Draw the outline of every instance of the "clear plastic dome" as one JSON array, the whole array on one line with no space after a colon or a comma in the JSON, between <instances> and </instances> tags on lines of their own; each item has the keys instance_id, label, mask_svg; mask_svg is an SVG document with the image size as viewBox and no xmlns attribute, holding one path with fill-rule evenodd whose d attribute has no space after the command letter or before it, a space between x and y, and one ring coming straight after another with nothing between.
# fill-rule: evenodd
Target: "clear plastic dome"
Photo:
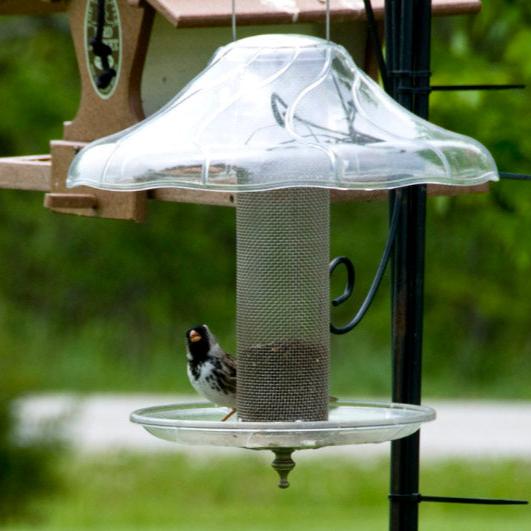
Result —
<instances>
[{"instance_id":1,"label":"clear plastic dome","mask_svg":"<svg viewBox=\"0 0 531 531\"><path fill-rule=\"evenodd\" d=\"M240 192L304 186L343 189L386 189L415 184L475 185L499 178L495 162L485 147L473 139L438 127L408 112L391 98L357 66L343 47L319 38L299 35L260 35L236 41L218 49L207 68L155 115L126 130L91 143L80 152L71 165L67 183L69 187L84 185L109 190L137 190L168 187Z\"/></svg>"}]
</instances>

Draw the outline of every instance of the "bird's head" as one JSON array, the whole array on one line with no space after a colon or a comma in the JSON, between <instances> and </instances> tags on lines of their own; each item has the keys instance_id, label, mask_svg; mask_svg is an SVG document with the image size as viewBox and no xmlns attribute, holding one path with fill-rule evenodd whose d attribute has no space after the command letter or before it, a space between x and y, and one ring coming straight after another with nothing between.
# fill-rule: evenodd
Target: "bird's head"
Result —
<instances>
[{"instance_id":1,"label":"bird's head","mask_svg":"<svg viewBox=\"0 0 531 531\"><path fill-rule=\"evenodd\" d=\"M206 324L193 327L186 331L186 336L187 356L189 360L197 360L204 359L214 346L217 346L217 342Z\"/></svg>"}]
</instances>

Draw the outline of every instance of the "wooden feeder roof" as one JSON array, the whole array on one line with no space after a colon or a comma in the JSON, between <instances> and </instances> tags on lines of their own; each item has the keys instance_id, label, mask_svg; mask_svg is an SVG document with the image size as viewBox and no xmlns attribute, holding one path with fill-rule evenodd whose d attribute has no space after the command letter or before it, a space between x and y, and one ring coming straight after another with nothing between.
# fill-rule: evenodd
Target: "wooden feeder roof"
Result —
<instances>
[{"instance_id":1,"label":"wooden feeder roof","mask_svg":"<svg viewBox=\"0 0 531 531\"><path fill-rule=\"evenodd\" d=\"M293 0L289 2L282 0L239 0L236 4L238 24L259 24L309 22L324 21L325 0ZM149 4L172 24L177 27L191 27L229 25L231 21L231 2L227 0L144 0ZM340 21L365 19L365 10L363 0L331 0L331 16L333 20ZM481 8L481 0L433 0L433 15L445 15L476 12ZM372 3L376 18L383 19L384 9L384 0L373 0ZM142 0L129 0L129 3L138 3Z\"/></svg>"},{"instance_id":2,"label":"wooden feeder roof","mask_svg":"<svg viewBox=\"0 0 531 531\"><path fill-rule=\"evenodd\" d=\"M238 0L237 5L238 24L260 24L323 21L325 5L324 0L293 0L289 2L282 0ZM192 27L229 25L231 21L231 1L225 0L127 0L132 5L138 5L144 2L150 5L176 27ZM0 0L0 14L43 14L64 11L68 8L68 0ZM331 0L331 18L337 21L364 19L365 15L363 0ZM481 0L433 0L433 15L447 15L476 12L481 8ZM373 0L372 3L376 18L383 19L384 0Z\"/></svg>"}]
</instances>

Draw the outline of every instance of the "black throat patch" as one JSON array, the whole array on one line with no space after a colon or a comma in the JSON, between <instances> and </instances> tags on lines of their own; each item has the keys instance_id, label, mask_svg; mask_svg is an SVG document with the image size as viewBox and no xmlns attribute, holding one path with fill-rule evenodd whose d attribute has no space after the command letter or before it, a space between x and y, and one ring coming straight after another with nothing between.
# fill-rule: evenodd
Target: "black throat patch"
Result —
<instances>
[{"instance_id":1,"label":"black throat patch","mask_svg":"<svg viewBox=\"0 0 531 531\"><path fill-rule=\"evenodd\" d=\"M200 366L209 358L210 348L211 347L207 329L202 325L190 329L186 333L187 345L192 359L188 361L191 373L196 380L200 374ZM190 334L193 330L201 336L200 340L193 342L190 339Z\"/></svg>"}]
</instances>

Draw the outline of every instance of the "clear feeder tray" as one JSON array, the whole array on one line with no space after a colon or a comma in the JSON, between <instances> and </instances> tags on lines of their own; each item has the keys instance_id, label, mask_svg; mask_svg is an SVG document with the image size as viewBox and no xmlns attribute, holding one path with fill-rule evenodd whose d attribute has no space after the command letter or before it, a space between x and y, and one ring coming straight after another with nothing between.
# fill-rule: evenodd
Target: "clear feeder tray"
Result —
<instances>
[{"instance_id":1,"label":"clear feeder tray","mask_svg":"<svg viewBox=\"0 0 531 531\"><path fill-rule=\"evenodd\" d=\"M329 403L329 421L307 422L242 422L234 417L226 422L219 420L230 410L204 402L164 405L140 409L131 413L131 421L140 424L151 434L161 439L182 444L205 445L237 447L257 450L264 449L288 448L293 450L314 449L331 446L385 442L408 436L417 431L422 423L433 420L436 414L433 408L406 404L340 400Z\"/></svg>"},{"instance_id":2,"label":"clear feeder tray","mask_svg":"<svg viewBox=\"0 0 531 531\"><path fill-rule=\"evenodd\" d=\"M313 449L331 446L387 442L414 434L423 422L435 420L436 412L431 407L394 403L386 403L344 400L329 402L329 417L327 421L307 422L243 422L234 417L226 422L220 421L229 410L206 402L175 404L149 407L134 411L130 418L132 422L140 424L151 434L161 439L182 444L237 447L258 450L272 449L276 457L272 465L280 476L279 487L284 488L289 486L287 476L296 464L290 457L294 450Z\"/></svg>"}]
</instances>

